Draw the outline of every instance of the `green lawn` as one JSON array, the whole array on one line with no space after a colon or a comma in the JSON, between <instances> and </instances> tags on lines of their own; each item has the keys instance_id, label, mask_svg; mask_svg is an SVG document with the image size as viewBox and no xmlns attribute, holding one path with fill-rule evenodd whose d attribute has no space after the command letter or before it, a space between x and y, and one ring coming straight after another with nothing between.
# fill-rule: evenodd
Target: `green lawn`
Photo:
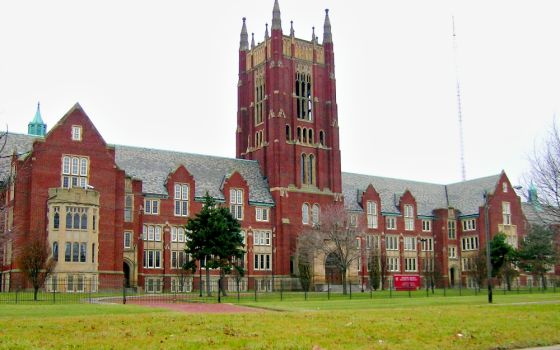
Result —
<instances>
[{"instance_id":1,"label":"green lawn","mask_svg":"<svg viewBox=\"0 0 560 350\"><path fill-rule=\"evenodd\" d=\"M138 348L193 349L207 348L260 349L311 349L316 345L324 349L504 349L560 343L560 296L556 294L496 296L496 304L488 305L485 296L377 299L285 301L260 301L243 303L280 311L265 311L261 313L226 314L188 314L128 305L0 305L0 348L13 349L41 348L48 349L134 349Z\"/></svg>"}]
</instances>

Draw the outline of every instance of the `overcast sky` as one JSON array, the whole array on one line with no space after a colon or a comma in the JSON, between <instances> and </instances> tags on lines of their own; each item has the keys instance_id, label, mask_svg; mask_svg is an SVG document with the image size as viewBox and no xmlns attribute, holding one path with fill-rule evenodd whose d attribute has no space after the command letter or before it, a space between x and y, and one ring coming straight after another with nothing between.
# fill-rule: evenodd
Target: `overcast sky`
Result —
<instances>
[{"instance_id":1,"label":"overcast sky","mask_svg":"<svg viewBox=\"0 0 560 350\"><path fill-rule=\"evenodd\" d=\"M420 1L280 0L283 32L289 34L289 21L293 20L297 38L310 39L313 25L321 41L325 7L330 9L336 63L337 91L343 171L440 183L461 181L460 150L451 18L454 14L458 44L457 58L461 86L467 180L494 174L504 169L515 186L528 167L527 158L551 124L560 100L560 25L557 1ZM78 101L108 143L148 147L230 157L235 157L235 139L239 35L243 17L247 17L248 33L255 32L256 41L263 41L265 22L271 23L273 0L197 1L0 1L0 124L9 126L10 131L25 133L40 100L43 118L50 128Z\"/></svg>"}]
</instances>

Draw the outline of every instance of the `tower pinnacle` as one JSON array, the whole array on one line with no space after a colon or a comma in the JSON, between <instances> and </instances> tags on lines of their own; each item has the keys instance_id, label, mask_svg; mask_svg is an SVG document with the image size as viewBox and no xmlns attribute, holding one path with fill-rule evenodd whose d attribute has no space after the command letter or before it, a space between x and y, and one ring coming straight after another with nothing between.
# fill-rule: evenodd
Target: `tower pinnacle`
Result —
<instances>
[{"instance_id":1,"label":"tower pinnacle","mask_svg":"<svg viewBox=\"0 0 560 350\"><path fill-rule=\"evenodd\" d=\"M292 38L295 34L295 32L293 26L293 21L290 21L290 36L292 36Z\"/></svg>"},{"instance_id":2,"label":"tower pinnacle","mask_svg":"<svg viewBox=\"0 0 560 350\"><path fill-rule=\"evenodd\" d=\"M37 105L37 109L35 115L33 119L28 125L28 134L31 135L41 136L45 136L46 132L46 125L43 121L41 115L40 108L40 104L38 101Z\"/></svg>"},{"instance_id":3,"label":"tower pinnacle","mask_svg":"<svg viewBox=\"0 0 560 350\"><path fill-rule=\"evenodd\" d=\"M329 10L327 8L325 11L324 31L323 40L323 44L326 43L332 43L332 36L330 20L328 14Z\"/></svg>"},{"instance_id":4,"label":"tower pinnacle","mask_svg":"<svg viewBox=\"0 0 560 350\"><path fill-rule=\"evenodd\" d=\"M247 18L243 17L243 23L241 32L240 37L240 46L239 50L242 51L247 51L249 47L248 44L248 36L246 24L246 19Z\"/></svg>"},{"instance_id":5,"label":"tower pinnacle","mask_svg":"<svg viewBox=\"0 0 560 350\"><path fill-rule=\"evenodd\" d=\"M278 0L275 0L273 10L272 26L271 29L274 30L278 29L281 30L281 15Z\"/></svg>"},{"instance_id":6,"label":"tower pinnacle","mask_svg":"<svg viewBox=\"0 0 560 350\"><path fill-rule=\"evenodd\" d=\"M265 40L269 39L268 23L266 23L265 26L266 27L265 30Z\"/></svg>"},{"instance_id":7,"label":"tower pinnacle","mask_svg":"<svg viewBox=\"0 0 560 350\"><path fill-rule=\"evenodd\" d=\"M252 33L251 45L251 49L254 49L255 47L254 33Z\"/></svg>"}]
</instances>

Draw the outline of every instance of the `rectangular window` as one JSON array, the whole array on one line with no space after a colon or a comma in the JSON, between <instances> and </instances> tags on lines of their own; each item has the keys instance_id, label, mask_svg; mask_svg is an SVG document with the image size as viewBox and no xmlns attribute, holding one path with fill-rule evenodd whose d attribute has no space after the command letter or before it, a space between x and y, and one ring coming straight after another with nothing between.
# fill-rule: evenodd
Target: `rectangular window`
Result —
<instances>
[{"instance_id":1,"label":"rectangular window","mask_svg":"<svg viewBox=\"0 0 560 350\"><path fill-rule=\"evenodd\" d=\"M386 250L399 250L399 237L395 235L387 235L386 238Z\"/></svg>"},{"instance_id":2,"label":"rectangular window","mask_svg":"<svg viewBox=\"0 0 560 350\"><path fill-rule=\"evenodd\" d=\"M73 127L72 125L72 130L71 139L74 141L81 141L82 139L82 127L80 126L74 125Z\"/></svg>"},{"instance_id":3,"label":"rectangular window","mask_svg":"<svg viewBox=\"0 0 560 350\"><path fill-rule=\"evenodd\" d=\"M132 234L132 232L126 231L124 233L124 248L129 249L131 248Z\"/></svg>"},{"instance_id":4,"label":"rectangular window","mask_svg":"<svg viewBox=\"0 0 560 350\"><path fill-rule=\"evenodd\" d=\"M476 219L465 219L463 220L462 221L462 227L463 231L472 231L476 230Z\"/></svg>"},{"instance_id":5,"label":"rectangular window","mask_svg":"<svg viewBox=\"0 0 560 350\"><path fill-rule=\"evenodd\" d=\"M422 231L425 232L430 232L431 230L431 220L422 220Z\"/></svg>"},{"instance_id":6,"label":"rectangular window","mask_svg":"<svg viewBox=\"0 0 560 350\"><path fill-rule=\"evenodd\" d=\"M144 204L144 213L150 215L158 215L159 213L159 200L155 199L145 199Z\"/></svg>"},{"instance_id":7,"label":"rectangular window","mask_svg":"<svg viewBox=\"0 0 560 350\"><path fill-rule=\"evenodd\" d=\"M81 242L83 243L80 243L80 262L86 262L87 256L86 257L87 251L87 245L85 242Z\"/></svg>"},{"instance_id":8,"label":"rectangular window","mask_svg":"<svg viewBox=\"0 0 560 350\"><path fill-rule=\"evenodd\" d=\"M161 250L144 250L144 267L147 268L161 268L162 264L161 254L162 254Z\"/></svg>"},{"instance_id":9,"label":"rectangular window","mask_svg":"<svg viewBox=\"0 0 560 350\"><path fill-rule=\"evenodd\" d=\"M376 229L378 226L377 203L373 201L367 201L367 222L368 228Z\"/></svg>"},{"instance_id":10,"label":"rectangular window","mask_svg":"<svg viewBox=\"0 0 560 350\"><path fill-rule=\"evenodd\" d=\"M185 231L183 227L179 227L177 231L178 233L178 241L181 242L185 242Z\"/></svg>"},{"instance_id":11,"label":"rectangular window","mask_svg":"<svg viewBox=\"0 0 560 350\"><path fill-rule=\"evenodd\" d=\"M86 189L88 187L89 159L86 157L63 155L62 161L61 182L61 186L64 188L70 188L77 187Z\"/></svg>"},{"instance_id":12,"label":"rectangular window","mask_svg":"<svg viewBox=\"0 0 560 350\"><path fill-rule=\"evenodd\" d=\"M479 243L478 236L466 236L468 237L463 237L461 240L461 247L463 251L465 251L478 250L479 246Z\"/></svg>"},{"instance_id":13,"label":"rectangular window","mask_svg":"<svg viewBox=\"0 0 560 350\"><path fill-rule=\"evenodd\" d=\"M269 231L254 231L254 245L270 245L271 243L271 232Z\"/></svg>"},{"instance_id":14,"label":"rectangular window","mask_svg":"<svg viewBox=\"0 0 560 350\"><path fill-rule=\"evenodd\" d=\"M189 204L188 206L189 194L189 186L185 184L175 184L174 188L175 192L174 203L174 209L175 216L188 216L188 210Z\"/></svg>"},{"instance_id":15,"label":"rectangular window","mask_svg":"<svg viewBox=\"0 0 560 350\"><path fill-rule=\"evenodd\" d=\"M161 226L155 226L155 241L161 241Z\"/></svg>"},{"instance_id":16,"label":"rectangular window","mask_svg":"<svg viewBox=\"0 0 560 350\"><path fill-rule=\"evenodd\" d=\"M414 210L412 205L404 205L404 212L405 230L410 231L414 230Z\"/></svg>"},{"instance_id":17,"label":"rectangular window","mask_svg":"<svg viewBox=\"0 0 560 350\"><path fill-rule=\"evenodd\" d=\"M133 220L132 213L133 215L133 195L131 194L126 194L125 197L124 217L124 222L132 222Z\"/></svg>"},{"instance_id":18,"label":"rectangular window","mask_svg":"<svg viewBox=\"0 0 560 350\"><path fill-rule=\"evenodd\" d=\"M72 245L72 262L78 262L79 260L79 244L78 242L74 242Z\"/></svg>"},{"instance_id":19,"label":"rectangular window","mask_svg":"<svg viewBox=\"0 0 560 350\"><path fill-rule=\"evenodd\" d=\"M255 254L254 257L254 270L271 270L271 254Z\"/></svg>"},{"instance_id":20,"label":"rectangular window","mask_svg":"<svg viewBox=\"0 0 560 350\"><path fill-rule=\"evenodd\" d=\"M396 222L396 217L392 216L387 216L386 218L385 216L386 224L386 229L391 230L396 230L397 227Z\"/></svg>"},{"instance_id":21,"label":"rectangular window","mask_svg":"<svg viewBox=\"0 0 560 350\"><path fill-rule=\"evenodd\" d=\"M387 257L387 270L391 272L400 272L400 259L397 257Z\"/></svg>"},{"instance_id":22,"label":"rectangular window","mask_svg":"<svg viewBox=\"0 0 560 350\"><path fill-rule=\"evenodd\" d=\"M512 224L511 217L511 207L509 202L502 202L503 222L504 225L510 225Z\"/></svg>"},{"instance_id":23,"label":"rectangular window","mask_svg":"<svg viewBox=\"0 0 560 350\"><path fill-rule=\"evenodd\" d=\"M404 240L404 250L411 251L416 251L416 237L405 237Z\"/></svg>"},{"instance_id":24,"label":"rectangular window","mask_svg":"<svg viewBox=\"0 0 560 350\"><path fill-rule=\"evenodd\" d=\"M448 249L448 256L449 258L453 258L453 259L457 258L456 251L456 247L454 246L449 246Z\"/></svg>"},{"instance_id":25,"label":"rectangular window","mask_svg":"<svg viewBox=\"0 0 560 350\"><path fill-rule=\"evenodd\" d=\"M257 207L256 210L256 221L268 222L269 220L269 208L261 207Z\"/></svg>"},{"instance_id":26,"label":"rectangular window","mask_svg":"<svg viewBox=\"0 0 560 350\"><path fill-rule=\"evenodd\" d=\"M433 238L429 238L429 237L427 238L422 238L420 239L421 243L421 247L422 251L433 251Z\"/></svg>"},{"instance_id":27,"label":"rectangular window","mask_svg":"<svg viewBox=\"0 0 560 350\"><path fill-rule=\"evenodd\" d=\"M366 248L369 249L378 249L380 248L379 243L379 239L380 237L376 235L367 235L366 238Z\"/></svg>"},{"instance_id":28,"label":"rectangular window","mask_svg":"<svg viewBox=\"0 0 560 350\"><path fill-rule=\"evenodd\" d=\"M242 220L243 218L243 190L239 189L232 188L231 190L230 188L230 210L233 217L238 220Z\"/></svg>"},{"instance_id":29,"label":"rectangular window","mask_svg":"<svg viewBox=\"0 0 560 350\"><path fill-rule=\"evenodd\" d=\"M417 258L405 258L405 271L408 272L413 272L417 271Z\"/></svg>"},{"instance_id":30,"label":"rectangular window","mask_svg":"<svg viewBox=\"0 0 560 350\"><path fill-rule=\"evenodd\" d=\"M455 220L448 220L448 238L453 240L456 239L456 224Z\"/></svg>"}]
</instances>

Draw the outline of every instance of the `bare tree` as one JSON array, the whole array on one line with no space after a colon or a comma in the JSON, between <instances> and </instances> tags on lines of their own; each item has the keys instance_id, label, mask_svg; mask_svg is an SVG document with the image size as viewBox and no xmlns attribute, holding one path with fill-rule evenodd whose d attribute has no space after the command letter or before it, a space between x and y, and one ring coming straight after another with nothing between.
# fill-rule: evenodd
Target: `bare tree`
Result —
<instances>
[{"instance_id":1,"label":"bare tree","mask_svg":"<svg viewBox=\"0 0 560 350\"><path fill-rule=\"evenodd\" d=\"M473 258L471 268L468 273L474 280L476 284L478 290L480 290L485 282L487 275L487 268L486 253L485 249L481 249Z\"/></svg>"},{"instance_id":2,"label":"bare tree","mask_svg":"<svg viewBox=\"0 0 560 350\"><path fill-rule=\"evenodd\" d=\"M316 224L313 229L303 233L305 242L313 251L322 255L325 259L329 258L341 272L342 277L343 293L346 294L347 290L347 277L348 271L352 265L356 265L360 261L361 255L360 243L364 236L359 225L352 225L348 215L342 205L332 205L322 209L320 224Z\"/></svg>"},{"instance_id":3,"label":"bare tree","mask_svg":"<svg viewBox=\"0 0 560 350\"><path fill-rule=\"evenodd\" d=\"M384 290L386 284L387 272L387 258L385 252L379 247L373 248L369 251L368 260L370 287L375 290L379 289Z\"/></svg>"},{"instance_id":4,"label":"bare tree","mask_svg":"<svg viewBox=\"0 0 560 350\"><path fill-rule=\"evenodd\" d=\"M538 192L538 198L530 198L537 201L544 212L557 222L560 220L560 131L557 126L556 121L554 121L546 139L544 141L542 145L536 147L533 153L529 158L530 164L530 170L525 176L525 181L528 186L534 186Z\"/></svg>"},{"instance_id":5,"label":"bare tree","mask_svg":"<svg viewBox=\"0 0 560 350\"><path fill-rule=\"evenodd\" d=\"M50 249L46 241L40 240L28 240L19 250L17 256L17 263L22 272L23 276L32 284L34 291L34 299L36 302L38 290L42 287L48 276L52 274L56 265L56 262L51 255Z\"/></svg>"}]
</instances>

